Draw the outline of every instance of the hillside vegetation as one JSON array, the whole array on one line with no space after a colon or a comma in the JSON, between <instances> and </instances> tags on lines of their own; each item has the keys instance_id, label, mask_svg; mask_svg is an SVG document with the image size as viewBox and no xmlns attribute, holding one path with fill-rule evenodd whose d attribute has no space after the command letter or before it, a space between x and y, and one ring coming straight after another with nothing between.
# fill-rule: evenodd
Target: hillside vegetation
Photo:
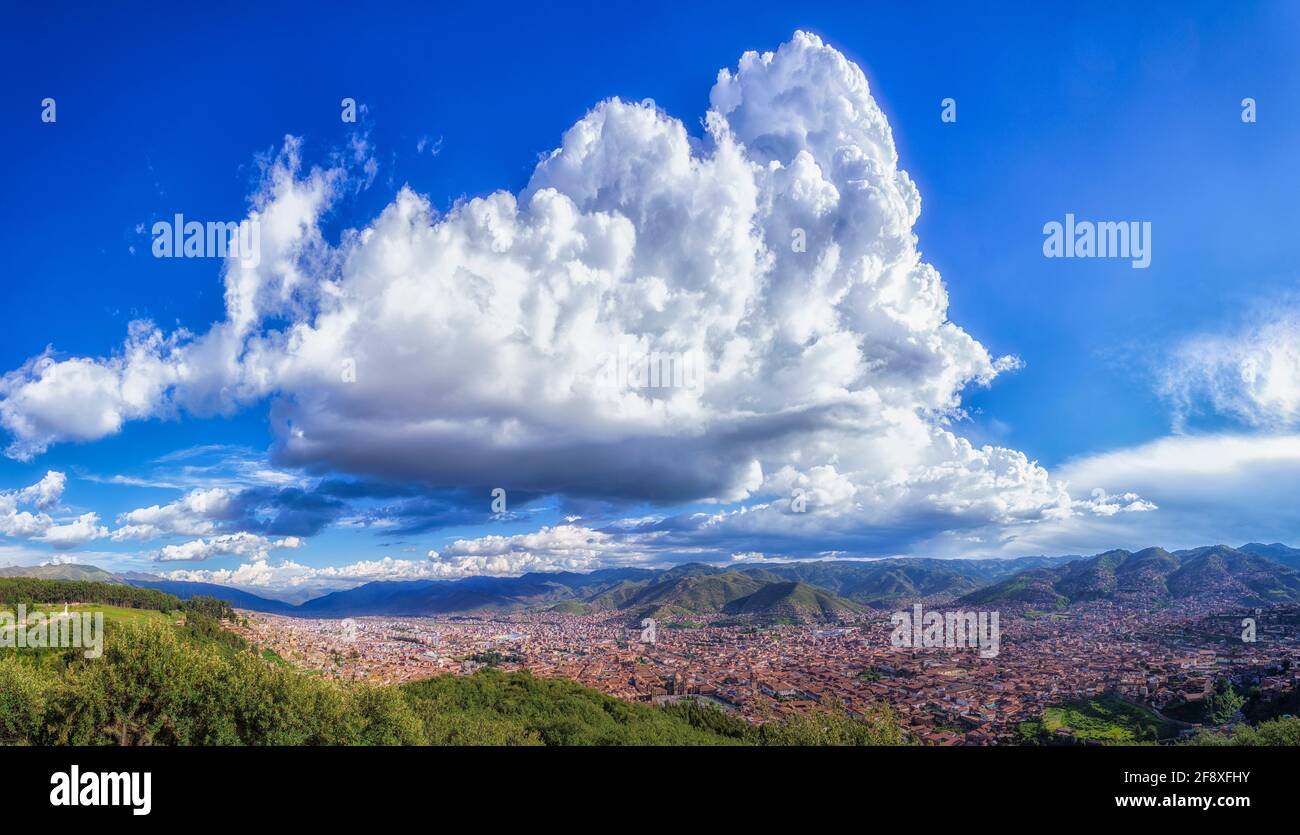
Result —
<instances>
[{"instance_id":1,"label":"hillside vegetation","mask_svg":"<svg viewBox=\"0 0 1300 835\"><path fill-rule=\"evenodd\" d=\"M1300 746L1300 718L1291 717L1266 721L1253 726L1244 724L1238 725L1230 732L1225 733L1205 731L1200 732L1185 743L1190 745L1213 746L1282 746L1291 747Z\"/></svg>"},{"instance_id":2,"label":"hillside vegetation","mask_svg":"<svg viewBox=\"0 0 1300 835\"><path fill-rule=\"evenodd\" d=\"M121 584L92 581L68 580L52 580L27 577L0 577L0 604L13 605L20 603L31 605L37 603L61 604L68 602L95 602L124 607L165 611L177 610L182 604L179 598L154 589L137 588Z\"/></svg>"},{"instance_id":3,"label":"hillside vegetation","mask_svg":"<svg viewBox=\"0 0 1300 835\"><path fill-rule=\"evenodd\" d=\"M1081 743L1129 743L1170 739L1177 735L1179 725L1163 719L1148 709L1111 696L1071 702L1058 706L1046 708L1040 721L1021 723L1019 731L1023 741L1030 744Z\"/></svg>"}]
</instances>

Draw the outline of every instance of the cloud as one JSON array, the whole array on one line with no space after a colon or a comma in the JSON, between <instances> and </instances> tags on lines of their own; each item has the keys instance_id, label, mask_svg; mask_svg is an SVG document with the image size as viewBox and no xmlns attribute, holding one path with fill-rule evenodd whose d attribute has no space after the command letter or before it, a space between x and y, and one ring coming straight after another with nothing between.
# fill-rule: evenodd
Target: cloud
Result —
<instances>
[{"instance_id":1,"label":"cloud","mask_svg":"<svg viewBox=\"0 0 1300 835\"><path fill-rule=\"evenodd\" d=\"M329 478L304 487L256 486L242 489L222 487L195 489L170 503L139 508L118 515L112 539L120 542L153 540L170 536L208 536L220 533L248 532L273 536L312 537L334 522L354 527L374 527L394 536L421 533L449 526L482 523L492 519L489 494L474 495L465 491L444 491L426 494L412 487L375 482ZM517 509L537 497L516 493L510 500Z\"/></svg>"},{"instance_id":2,"label":"cloud","mask_svg":"<svg viewBox=\"0 0 1300 835\"><path fill-rule=\"evenodd\" d=\"M275 487L304 486L316 480L300 472L279 469L270 464L265 455L247 447L219 443L179 449L148 462L131 474L119 473L104 475L87 472L78 472L80 478L94 483L178 490L210 489L216 487L243 489L255 486Z\"/></svg>"},{"instance_id":3,"label":"cloud","mask_svg":"<svg viewBox=\"0 0 1300 835\"><path fill-rule=\"evenodd\" d=\"M107 529L99 524L99 516L91 511L61 523L46 512L58 505L66 484L66 474L55 471L47 471L46 475L37 483L16 491L0 491L0 534L43 543L56 548L75 548L88 542L108 535ZM37 507L38 513L19 509L23 504Z\"/></svg>"},{"instance_id":4,"label":"cloud","mask_svg":"<svg viewBox=\"0 0 1300 835\"><path fill-rule=\"evenodd\" d=\"M899 460L899 447L884 442L865 451L844 447L833 464L776 470L765 482L763 490L779 498L727 508L713 513L691 512L618 521L601 529L615 535L640 537L638 543L668 562L728 560L733 553L755 552L796 558L819 557L832 550L852 557L913 553L940 555L959 549L937 537L987 542L1015 535L1019 531L1089 511L1090 504L1073 502L1065 486L1019 452L989 446L978 448L944 431L921 426L918 431L935 432L932 448L918 445L904 451L905 466L894 466L891 477L874 477L871 470L884 461ZM928 451L925 457L913 457L916 448Z\"/></svg>"},{"instance_id":5,"label":"cloud","mask_svg":"<svg viewBox=\"0 0 1300 835\"><path fill-rule=\"evenodd\" d=\"M40 481L20 491L17 497L18 501L31 503L41 510L49 510L57 505L64 491L67 479L65 473L49 470Z\"/></svg>"},{"instance_id":6,"label":"cloud","mask_svg":"<svg viewBox=\"0 0 1300 835\"><path fill-rule=\"evenodd\" d=\"M634 541L585 527L567 524L543 527L535 532L507 536L491 535L473 539L458 539L440 551L430 550L431 572L442 577L461 577L482 575L511 576L534 571L587 571L612 565L633 564L647 559L646 552L640 550Z\"/></svg>"},{"instance_id":7,"label":"cloud","mask_svg":"<svg viewBox=\"0 0 1300 835\"><path fill-rule=\"evenodd\" d=\"M341 566L315 567L301 564L287 559L273 564L263 557L230 569L180 569L163 573L165 577L174 580L210 583L282 591L297 589L327 590L349 588L366 582L427 579L441 579L448 576L430 561L402 560L385 557L379 560L361 561Z\"/></svg>"},{"instance_id":8,"label":"cloud","mask_svg":"<svg viewBox=\"0 0 1300 835\"><path fill-rule=\"evenodd\" d=\"M132 322L126 342L117 356L98 360L78 358L57 361L51 348L0 379L0 422L14 438L6 454L26 461L55 441L91 441L118 432L127 420L148 418L164 412L164 392L175 380L178 372L176 348L185 335L182 331L165 338L160 331L140 322Z\"/></svg>"},{"instance_id":9,"label":"cloud","mask_svg":"<svg viewBox=\"0 0 1300 835\"><path fill-rule=\"evenodd\" d=\"M231 569L180 569L166 572L162 575L172 580L191 582L201 582L244 587L286 589L310 583L313 579L316 569L287 560L282 561L279 565L273 566L263 557Z\"/></svg>"},{"instance_id":10,"label":"cloud","mask_svg":"<svg viewBox=\"0 0 1300 835\"><path fill-rule=\"evenodd\" d=\"M1287 541L1300 526L1300 509L1293 500L1300 488L1300 435L1219 434L1169 436L1149 443L1075 459L1058 468L1058 474L1081 492L1091 491L1105 501L1090 513L1078 514L1024 531L1002 545L1001 553L1091 553L1116 547L1137 548L1158 545L1172 549L1216 543L1239 545L1248 541ZM1144 503L1133 509L1133 495L1110 496L1106 491L1131 488Z\"/></svg>"},{"instance_id":11,"label":"cloud","mask_svg":"<svg viewBox=\"0 0 1300 835\"><path fill-rule=\"evenodd\" d=\"M492 511L492 496L486 489L474 490L448 490L429 491L423 494L402 496L398 500L361 509L339 522L354 527L373 527L390 536L409 536L455 526L476 525L520 519L521 515L532 510L539 495L518 491L508 493L507 511L496 513ZM356 488L342 486L342 481L321 488L352 498L357 498ZM361 488L364 496L366 488Z\"/></svg>"},{"instance_id":12,"label":"cloud","mask_svg":"<svg viewBox=\"0 0 1300 835\"><path fill-rule=\"evenodd\" d=\"M640 552L619 542L616 537L590 529L566 525L541 528L533 533L455 541L441 552L430 551L428 560L404 560L385 557L379 560L364 560L341 566L313 567L285 559L274 565L263 556L231 569L182 569L164 573L171 579L281 590L301 588L339 589L379 580L455 579L473 576L513 576L533 571L585 571L612 564L637 564L642 558Z\"/></svg>"},{"instance_id":13,"label":"cloud","mask_svg":"<svg viewBox=\"0 0 1300 835\"><path fill-rule=\"evenodd\" d=\"M327 244L320 230L323 214L347 191L348 165L304 172L298 139L265 163L250 218L261 222L262 257L255 268L230 259L224 266L225 318L201 336L136 322L114 357L58 359L50 349L0 382L0 422L13 438L8 454L25 460L58 442L91 440L118 432L125 421L177 414L226 414L269 398L276 464L474 493L501 486L514 496L558 495L577 501L751 504L710 516L675 519L676 529L655 532L668 548L766 551L758 542L812 553L828 546L868 550L908 548L940 530L979 537L1087 512L1044 469L1015 449L972 445L954 433L963 391L1019 366L1015 357L996 358L948 317L948 295L939 273L921 258L914 229L922 203L861 70L815 36L800 32L773 53L746 52L736 69L719 72L700 137L660 109L611 99L594 106L536 167L526 188L461 202L444 215L408 187L364 227ZM651 388L607 383L610 358L653 353L699 359L691 385ZM582 548L553 553L524 546L508 552L439 555L450 568L588 564ZM788 499L795 488L810 493L806 512L792 513Z\"/></svg>"},{"instance_id":14,"label":"cloud","mask_svg":"<svg viewBox=\"0 0 1300 835\"><path fill-rule=\"evenodd\" d=\"M236 556L258 560L264 559L269 551L275 549L296 549L304 544L299 537L288 537L274 541L262 536L246 532L219 535L206 539L200 538L177 545L167 545L160 549L156 558L160 562L183 561L203 561L217 557Z\"/></svg>"},{"instance_id":15,"label":"cloud","mask_svg":"<svg viewBox=\"0 0 1300 835\"><path fill-rule=\"evenodd\" d=\"M204 536L216 532L221 521L235 519L238 491L224 488L214 488L206 490L195 490L188 493L181 499L166 505L154 505L129 511L118 516L117 521L120 527L111 534L113 541L148 540L170 535Z\"/></svg>"},{"instance_id":16,"label":"cloud","mask_svg":"<svg viewBox=\"0 0 1300 835\"><path fill-rule=\"evenodd\" d=\"M66 565L79 564L79 557L67 554L56 554L41 564L44 565Z\"/></svg>"},{"instance_id":17,"label":"cloud","mask_svg":"<svg viewBox=\"0 0 1300 835\"><path fill-rule=\"evenodd\" d=\"M45 513L34 514L29 511L19 510L17 496L10 492L0 493L0 532L7 536L30 538L36 536L53 524L53 520Z\"/></svg>"},{"instance_id":18,"label":"cloud","mask_svg":"<svg viewBox=\"0 0 1300 835\"><path fill-rule=\"evenodd\" d=\"M1175 428L1181 431L1191 418L1207 412L1231 418L1249 426L1274 431L1300 426L1300 314L1288 308L1273 312L1263 321L1236 329L1230 334L1202 334L1184 341L1173 353L1159 374L1159 391L1173 404Z\"/></svg>"},{"instance_id":19,"label":"cloud","mask_svg":"<svg viewBox=\"0 0 1300 835\"><path fill-rule=\"evenodd\" d=\"M75 548L88 542L108 535L108 529L100 524L98 514L89 511L64 524L50 524L37 534L32 539L57 548Z\"/></svg>"},{"instance_id":20,"label":"cloud","mask_svg":"<svg viewBox=\"0 0 1300 835\"><path fill-rule=\"evenodd\" d=\"M1128 492L1118 495L1108 494L1102 487L1097 487L1092 490L1090 499L1075 501L1075 506L1100 516L1112 516L1118 513L1145 512L1153 511L1158 509L1154 503L1143 499L1136 493Z\"/></svg>"}]
</instances>

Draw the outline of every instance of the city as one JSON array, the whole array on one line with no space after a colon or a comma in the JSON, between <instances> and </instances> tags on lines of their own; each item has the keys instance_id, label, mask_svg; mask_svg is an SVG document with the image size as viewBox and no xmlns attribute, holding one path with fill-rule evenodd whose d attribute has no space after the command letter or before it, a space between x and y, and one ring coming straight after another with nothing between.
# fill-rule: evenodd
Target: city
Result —
<instances>
[{"instance_id":1,"label":"city","mask_svg":"<svg viewBox=\"0 0 1300 835\"><path fill-rule=\"evenodd\" d=\"M757 625L710 614L658 625L653 644L623 614L581 615L526 613L487 617L310 619L241 611L246 623L232 627L260 649L272 651L294 665L344 679L396 684L441 674L468 674L488 664L541 676L567 678L621 699L658 704L688 698L700 698L755 723L835 705L857 714L874 704L887 704L912 736L930 745L1015 743L1015 725L1038 717L1046 706L1111 693L1155 709L1207 696L1221 677L1260 688L1265 698L1285 693L1300 684L1300 607L1231 611L1216 603L1193 604L1152 612L1144 606L1108 602L1072 607L1068 613L1004 615L1001 653L995 658L981 658L977 651L936 648L899 649L890 644L891 621L885 616L858 616L838 625ZM1242 617L1259 620L1255 642L1243 642L1240 636Z\"/></svg>"}]
</instances>

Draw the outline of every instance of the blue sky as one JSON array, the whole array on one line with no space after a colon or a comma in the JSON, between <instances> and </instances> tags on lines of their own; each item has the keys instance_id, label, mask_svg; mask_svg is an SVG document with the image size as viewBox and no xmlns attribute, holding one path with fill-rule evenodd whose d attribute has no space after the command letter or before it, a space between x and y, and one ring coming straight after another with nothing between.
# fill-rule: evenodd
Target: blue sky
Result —
<instances>
[{"instance_id":1,"label":"blue sky","mask_svg":"<svg viewBox=\"0 0 1300 835\"><path fill-rule=\"evenodd\" d=\"M548 456L540 422L506 516L491 516L485 491L503 479L460 461L426 470L403 465L401 445L282 454L273 404L287 396L306 411L313 395L282 380L240 396L167 393L109 431L41 430L41 448L0 459L0 488L18 492L56 470L67 482L43 510L49 519L9 524L0 563L74 558L118 568L218 571L287 558L311 569L384 559L422 563L460 539L462 556L500 557L487 571L706 558L1005 552L1173 543L1169 537L1295 538L1297 521L1240 486L1192 496L1171 488L1190 476L1150 464L1228 448L1228 437L1256 450L1209 473L1294 478L1288 443L1296 418L1293 310L1297 255L1288 221L1300 186L1300 62L1294 51L1300 14L1292 4L1164 4L1138 18L1123 3L1078 9L883 4L752 4L746 12L673 3L629 12L595 3L432 9L413 3L360 13L233 5L220 14L182 15L164 4L125 14L69 6L6 25L4 118L11 162L3 214L8 321L0 336L7 434L33 419L22 389L44 373L24 365L52 345L52 361L112 362L134 320L150 320L165 340L181 329L200 336L226 316L220 260L151 258L149 228L177 212L201 221L243 219L295 137L299 181L315 166L342 171L312 223L336 256L347 251L345 230L366 229L408 186L437 214L500 189L515 195L548 184L575 197L591 170L534 174L535 166L602 100L649 100L709 154L704 118L720 68L735 70L743 52L775 50L802 28L861 68L923 207L912 228L921 259L942 274L950 319L990 355L1020 358L986 386L967 378L954 389L963 413L925 419L956 437L1021 453L1054 480L1072 475L1068 499L1045 496L1034 472L1007 497L972 493L967 474L951 496L901 499L944 465L931 450L879 472L809 452L834 443L818 433L770 447L724 445L723 419L674 418L653 428L731 475L673 472L639 453L587 473L574 462ZM1152 266L1134 271L1125 260L1044 259L1042 224L1066 216L1152 223ZM216 487L244 498L215 516L148 539L113 539L126 514ZM790 528L691 520L769 503L794 483L814 492L817 511ZM259 537L194 560L156 561L162 547L239 534ZM30 533L89 513L107 533L78 542ZM821 463L854 486L853 514L834 510L837 491L800 468ZM449 404L436 397L402 410L401 428L444 417ZM271 333L294 321L295 311L266 310L259 328ZM98 400L60 393L59 409L95 411ZM423 434L409 455L438 458L444 450ZM364 106L356 125L339 120L343 96ZM764 482L745 482L746 455L762 461ZM1129 499L1082 506L1095 488ZM1242 98L1257 100L1258 122L1242 123ZM57 122L41 122L41 99L57 100ZM940 121L943 98L956 99L957 122ZM331 442L348 448L345 430L330 422ZM871 387L870 374L848 386L852 395ZM930 391L921 372L907 385ZM773 480L786 464L800 474Z\"/></svg>"}]
</instances>

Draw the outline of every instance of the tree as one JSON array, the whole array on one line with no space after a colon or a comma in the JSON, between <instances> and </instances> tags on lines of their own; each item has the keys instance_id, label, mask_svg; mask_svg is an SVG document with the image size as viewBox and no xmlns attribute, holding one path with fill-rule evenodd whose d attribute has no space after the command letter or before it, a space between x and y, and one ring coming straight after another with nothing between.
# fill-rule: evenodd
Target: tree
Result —
<instances>
[{"instance_id":1,"label":"tree","mask_svg":"<svg viewBox=\"0 0 1300 835\"><path fill-rule=\"evenodd\" d=\"M1205 719L1208 723L1217 725L1226 723L1232 719L1245 703L1245 699L1239 694L1226 679L1220 679L1216 684L1214 692L1205 699L1204 712Z\"/></svg>"}]
</instances>

